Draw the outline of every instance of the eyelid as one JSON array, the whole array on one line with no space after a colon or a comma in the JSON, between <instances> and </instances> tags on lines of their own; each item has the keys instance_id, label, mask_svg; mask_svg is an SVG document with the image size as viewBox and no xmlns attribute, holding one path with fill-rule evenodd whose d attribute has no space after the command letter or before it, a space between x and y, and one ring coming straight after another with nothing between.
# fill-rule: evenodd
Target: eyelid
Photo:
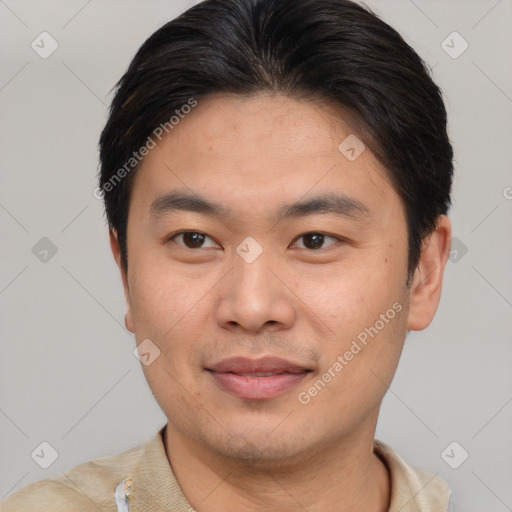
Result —
<instances>
[{"instance_id":1,"label":"eyelid","mask_svg":"<svg viewBox=\"0 0 512 512\"><path fill-rule=\"evenodd\" d=\"M215 244L220 245L209 235L201 231L195 230L182 230L177 232L176 232L169 235L165 238L165 243L171 242L172 241L179 236L188 233L200 234L208 238L214 242ZM186 249L195 250L202 249L206 247L200 247L197 249L191 249L181 244L176 244Z\"/></svg>"},{"instance_id":2,"label":"eyelid","mask_svg":"<svg viewBox=\"0 0 512 512\"><path fill-rule=\"evenodd\" d=\"M299 249L304 249L310 252L315 252L320 251L323 249L327 249L334 246L338 242L347 242L347 240L342 237L334 235L321 231L308 231L297 236L294 240L291 245L295 245L296 241L303 237L307 235L314 234L322 235L326 237L334 239L336 242L332 243L326 247L323 247L319 249L311 249L299 247Z\"/></svg>"},{"instance_id":3,"label":"eyelid","mask_svg":"<svg viewBox=\"0 0 512 512\"><path fill-rule=\"evenodd\" d=\"M323 249L327 249L337 244L335 242L349 242L346 238L321 231L307 231L299 235L291 242L291 246L295 245L298 240L307 235L314 234L323 235L324 237L331 238L336 241L326 247L323 247L319 249L311 249L299 247L299 249L304 249L310 252L317 252ZM190 230L183 230L173 233L169 235L165 238L165 243L172 241L177 237L184 234L189 233L199 234L204 236L212 240L215 244L220 245L215 241L213 237L201 231L188 229ZM194 249L189 248L184 245L177 244L186 249L189 249L195 251L208 248L209 247L201 247Z\"/></svg>"}]
</instances>

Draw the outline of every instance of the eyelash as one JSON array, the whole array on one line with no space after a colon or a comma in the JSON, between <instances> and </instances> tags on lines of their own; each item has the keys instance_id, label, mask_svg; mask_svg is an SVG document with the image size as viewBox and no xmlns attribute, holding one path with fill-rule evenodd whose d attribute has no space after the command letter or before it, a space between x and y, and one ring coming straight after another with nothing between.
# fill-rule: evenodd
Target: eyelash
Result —
<instances>
[{"instance_id":1,"label":"eyelash","mask_svg":"<svg viewBox=\"0 0 512 512\"><path fill-rule=\"evenodd\" d=\"M318 231L309 231L298 236L292 243L307 235L321 235L332 239L338 242L346 242L347 240L341 237L335 236L324 232ZM189 233L194 234L199 234L204 236L212 240L214 239L205 233L198 231L189 230L186 230L173 234L166 238L165 242L167 243L175 240L178 236ZM337 244L334 243L328 246L318 249L299 248L301 249L305 249L309 251L314 252L318 251L322 249L327 249ZM203 247L195 248L191 248L181 245L184 249L195 250L204 249Z\"/></svg>"}]
</instances>

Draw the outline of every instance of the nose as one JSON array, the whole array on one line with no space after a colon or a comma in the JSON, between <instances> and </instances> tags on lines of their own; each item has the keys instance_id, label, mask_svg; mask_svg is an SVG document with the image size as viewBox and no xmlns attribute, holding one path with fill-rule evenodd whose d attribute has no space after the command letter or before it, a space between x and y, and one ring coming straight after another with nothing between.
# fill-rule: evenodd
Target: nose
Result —
<instances>
[{"instance_id":1,"label":"nose","mask_svg":"<svg viewBox=\"0 0 512 512\"><path fill-rule=\"evenodd\" d=\"M297 298L291 289L290 279L278 265L272 263L265 253L249 264L235 254L234 267L222 284L220 291L221 296L217 306L217 322L222 328L230 330L241 330L249 332L259 332L263 330L275 331L291 328L295 322L297 313L295 305Z\"/></svg>"}]
</instances>

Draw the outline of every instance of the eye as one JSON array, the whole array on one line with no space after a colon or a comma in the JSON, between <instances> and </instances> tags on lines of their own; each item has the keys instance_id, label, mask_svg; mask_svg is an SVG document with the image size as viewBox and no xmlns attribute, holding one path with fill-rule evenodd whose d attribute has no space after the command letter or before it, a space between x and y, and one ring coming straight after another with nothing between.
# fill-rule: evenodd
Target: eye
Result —
<instances>
[{"instance_id":1,"label":"eye","mask_svg":"<svg viewBox=\"0 0 512 512\"><path fill-rule=\"evenodd\" d=\"M311 233L306 233L297 238L296 240L304 239L303 246L298 246L298 248L303 248L307 249L316 250L320 249L327 248L322 246L327 238L335 241L327 246L328 247L335 244L337 240L340 241L340 239L323 233L317 232L309 232Z\"/></svg>"},{"instance_id":2,"label":"eye","mask_svg":"<svg viewBox=\"0 0 512 512\"><path fill-rule=\"evenodd\" d=\"M175 241L181 239L181 243L175 242L179 244L186 248L193 249L207 248L209 247L204 245L205 240L208 239L212 241L214 245L208 246L213 248L216 244L211 237L203 233L194 231L183 231L169 237L167 241Z\"/></svg>"}]
</instances>

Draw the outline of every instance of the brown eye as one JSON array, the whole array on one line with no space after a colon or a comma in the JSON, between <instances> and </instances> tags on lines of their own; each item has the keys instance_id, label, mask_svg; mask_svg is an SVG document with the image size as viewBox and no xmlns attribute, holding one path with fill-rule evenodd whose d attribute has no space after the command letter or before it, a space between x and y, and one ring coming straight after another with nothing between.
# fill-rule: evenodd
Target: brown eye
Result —
<instances>
[{"instance_id":1,"label":"brown eye","mask_svg":"<svg viewBox=\"0 0 512 512\"><path fill-rule=\"evenodd\" d=\"M322 247L322 246L327 238L335 241L327 246L333 245L337 240L336 238L322 233L315 232L311 232L300 236L297 240L304 239L303 246L298 248L304 248L312 250L316 250L321 249L326 247Z\"/></svg>"},{"instance_id":2,"label":"brown eye","mask_svg":"<svg viewBox=\"0 0 512 512\"><path fill-rule=\"evenodd\" d=\"M209 239L213 241L209 236L205 234L200 232L190 231L186 231L177 234L171 237L169 241L173 240L173 241L177 240L181 238L182 242L181 243L177 242L178 244L190 249L199 249L204 247L205 240Z\"/></svg>"}]
</instances>

